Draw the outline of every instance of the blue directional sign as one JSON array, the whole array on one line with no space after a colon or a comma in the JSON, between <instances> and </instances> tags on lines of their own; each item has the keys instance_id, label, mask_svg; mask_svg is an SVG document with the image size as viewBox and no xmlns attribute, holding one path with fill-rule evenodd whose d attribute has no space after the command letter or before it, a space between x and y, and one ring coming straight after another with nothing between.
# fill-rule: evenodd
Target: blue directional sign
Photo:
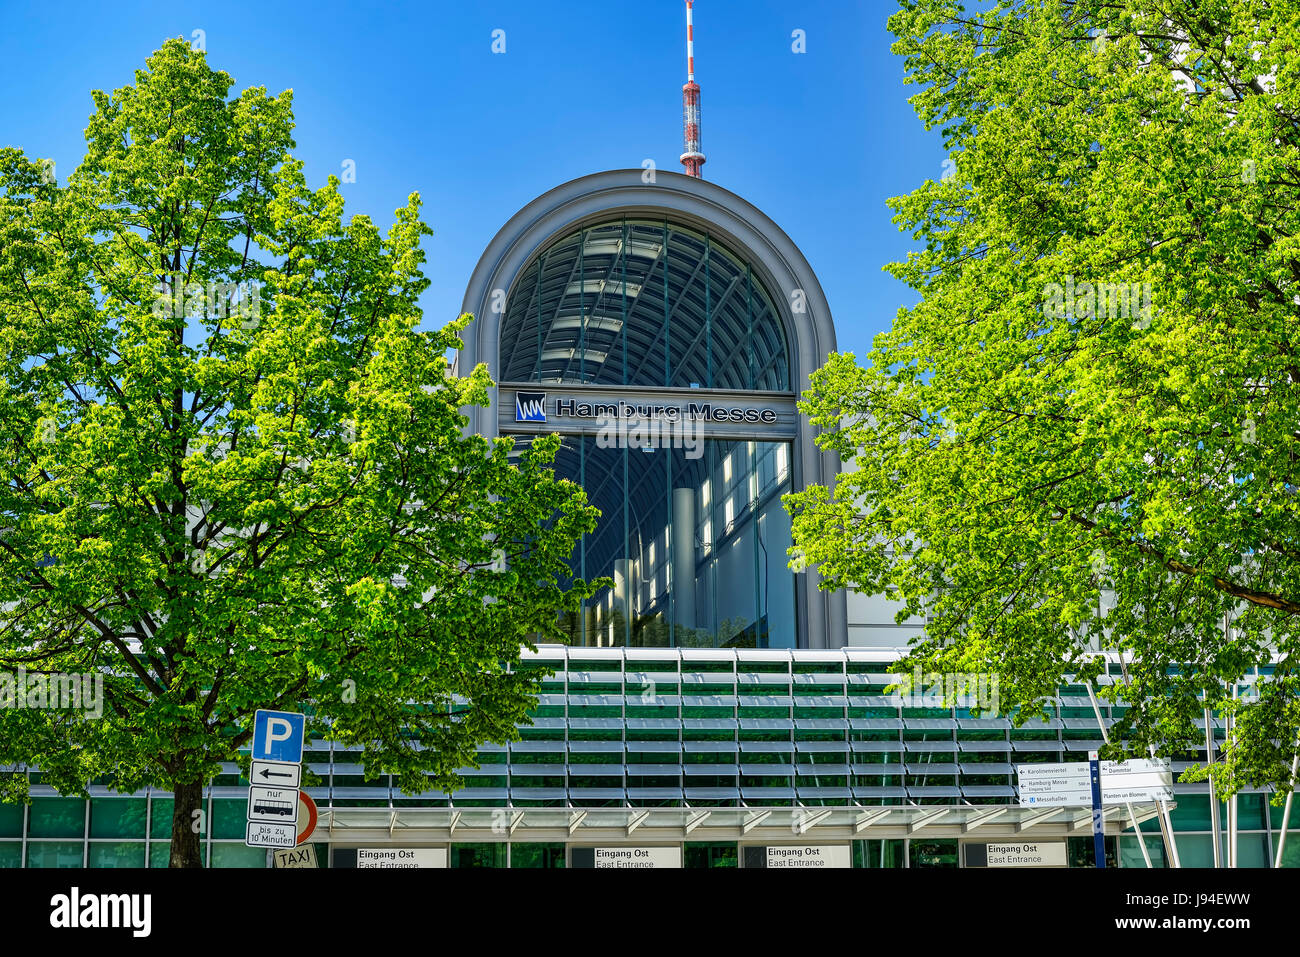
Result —
<instances>
[{"instance_id":1,"label":"blue directional sign","mask_svg":"<svg viewBox=\"0 0 1300 957\"><path fill-rule=\"evenodd\" d=\"M305 716L301 713L258 710L255 715L254 733L252 743L252 759L293 763L302 762Z\"/></svg>"}]
</instances>

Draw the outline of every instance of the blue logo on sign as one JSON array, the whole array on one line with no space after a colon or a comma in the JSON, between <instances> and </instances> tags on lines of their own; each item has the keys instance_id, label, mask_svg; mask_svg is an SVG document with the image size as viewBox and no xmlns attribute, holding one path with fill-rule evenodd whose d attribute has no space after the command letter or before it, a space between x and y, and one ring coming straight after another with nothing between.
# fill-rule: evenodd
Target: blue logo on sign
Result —
<instances>
[{"instance_id":1,"label":"blue logo on sign","mask_svg":"<svg viewBox=\"0 0 1300 957\"><path fill-rule=\"evenodd\" d=\"M516 392L516 422L546 422L546 417L544 405L546 394L542 392Z\"/></svg>"},{"instance_id":2,"label":"blue logo on sign","mask_svg":"<svg viewBox=\"0 0 1300 957\"><path fill-rule=\"evenodd\" d=\"M252 755L253 759L297 763L302 761L305 718L304 714L262 710L258 710L255 715Z\"/></svg>"}]
</instances>

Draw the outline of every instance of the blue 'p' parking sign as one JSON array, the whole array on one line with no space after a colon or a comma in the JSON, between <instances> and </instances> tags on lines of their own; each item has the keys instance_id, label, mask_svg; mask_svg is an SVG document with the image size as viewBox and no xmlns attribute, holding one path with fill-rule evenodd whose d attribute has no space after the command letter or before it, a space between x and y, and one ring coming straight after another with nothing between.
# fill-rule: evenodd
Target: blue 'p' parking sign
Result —
<instances>
[{"instance_id":1,"label":"blue 'p' parking sign","mask_svg":"<svg viewBox=\"0 0 1300 957\"><path fill-rule=\"evenodd\" d=\"M255 715L255 721L252 745L252 759L296 763L302 761L305 716L300 713L258 710Z\"/></svg>"}]
</instances>

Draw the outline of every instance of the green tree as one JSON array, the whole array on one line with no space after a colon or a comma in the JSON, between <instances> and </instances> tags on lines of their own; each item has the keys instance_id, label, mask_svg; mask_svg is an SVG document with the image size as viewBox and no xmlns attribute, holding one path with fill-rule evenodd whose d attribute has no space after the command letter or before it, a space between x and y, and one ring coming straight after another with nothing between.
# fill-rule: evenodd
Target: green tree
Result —
<instances>
[{"instance_id":1,"label":"green tree","mask_svg":"<svg viewBox=\"0 0 1300 957\"><path fill-rule=\"evenodd\" d=\"M1237 730L1216 773L1223 790L1270 783L1287 789L1300 718L1295 669L1300 625L1300 307L1300 103L1298 6L1273 0L1004 0L967 10L954 0L904 0L889 22L926 128L940 128L952 162L910 195L891 200L896 222L923 247L887 269L919 293L859 365L852 355L837 355L815 376L803 407L847 466L835 485L791 496L797 556L819 565L829 587L846 585L906 601L904 615L928 616L926 636L912 647L904 668L998 673L1002 701L1026 716L1036 712L1067 674L1091 681L1104 672L1098 649L1125 655L1124 674L1102 693L1129 701L1109 754L1178 754L1203 743L1201 695L1218 713L1236 712ZM1256 667L1268 669L1275 650L1277 667L1235 706L1229 688Z\"/></svg>"},{"instance_id":2,"label":"green tree","mask_svg":"<svg viewBox=\"0 0 1300 957\"><path fill-rule=\"evenodd\" d=\"M453 788L481 741L506 742L535 700L538 677L509 670L533 636L556 635L558 616L591 592L581 580L565 586L567 556L596 519L581 490L546 467L559 446L556 437L539 438L513 464L509 442L467 434L463 406L487 403L490 381L483 366L456 377L446 359L468 315L438 332L419 332L423 225L414 193L385 237L365 215L345 221L337 179L311 192L291 149L291 92L271 98L259 87L228 98L232 81L181 40L168 40L130 85L110 95L95 91L84 160L63 185L16 149L0 150L0 450L6 481L0 493L0 667L34 674L95 673L104 676L103 712L0 708L0 763L27 763L63 793L82 793L93 779L127 793L151 784L175 792L171 866L198 866L201 787L249 741L255 708L307 709L311 733L361 747L367 774L391 773L407 793ZM27 778L4 779L4 797L24 799Z\"/></svg>"}]
</instances>

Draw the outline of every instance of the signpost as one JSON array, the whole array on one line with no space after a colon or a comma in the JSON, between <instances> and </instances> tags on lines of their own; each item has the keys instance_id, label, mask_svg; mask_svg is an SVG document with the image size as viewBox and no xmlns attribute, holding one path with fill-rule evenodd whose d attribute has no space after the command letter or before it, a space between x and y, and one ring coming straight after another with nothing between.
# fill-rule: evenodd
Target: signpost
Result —
<instances>
[{"instance_id":1,"label":"signpost","mask_svg":"<svg viewBox=\"0 0 1300 957\"><path fill-rule=\"evenodd\" d=\"M1065 806L1088 806L1092 804L1092 758L1097 752L1090 752L1090 760L1086 762L1029 764L1017 765L1019 805L1038 807ZM1173 800L1173 776L1170 763L1166 760L1135 759L1122 762L1108 761L1100 762L1101 804L1114 805L1151 801Z\"/></svg>"},{"instance_id":2,"label":"signpost","mask_svg":"<svg viewBox=\"0 0 1300 957\"><path fill-rule=\"evenodd\" d=\"M299 788L304 741L305 714L259 710L255 713L246 838L246 845L255 847L292 848L303 841L314 827L316 818L314 803L307 797L308 821L303 829L299 822L303 795Z\"/></svg>"},{"instance_id":3,"label":"signpost","mask_svg":"<svg viewBox=\"0 0 1300 957\"><path fill-rule=\"evenodd\" d=\"M1021 806L1043 807L1064 806L1086 806L1091 803L1091 787L1088 764L1080 762L1071 763L1027 764L1016 765L1019 785L1019 802Z\"/></svg>"},{"instance_id":4,"label":"signpost","mask_svg":"<svg viewBox=\"0 0 1300 957\"><path fill-rule=\"evenodd\" d=\"M1088 764L1091 786L1092 820L1093 826L1095 860L1097 868L1105 869L1104 813L1102 799L1102 777L1100 764L1097 751L1090 751Z\"/></svg>"},{"instance_id":5,"label":"signpost","mask_svg":"<svg viewBox=\"0 0 1300 957\"><path fill-rule=\"evenodd\" d=\"M1134 759L1122 762L1107 761L1101 763L1102 799L1104 804L1170 801L1174 799L1172 767L1167 760L1147 759Z\"/></svg>"}]
</instances>

